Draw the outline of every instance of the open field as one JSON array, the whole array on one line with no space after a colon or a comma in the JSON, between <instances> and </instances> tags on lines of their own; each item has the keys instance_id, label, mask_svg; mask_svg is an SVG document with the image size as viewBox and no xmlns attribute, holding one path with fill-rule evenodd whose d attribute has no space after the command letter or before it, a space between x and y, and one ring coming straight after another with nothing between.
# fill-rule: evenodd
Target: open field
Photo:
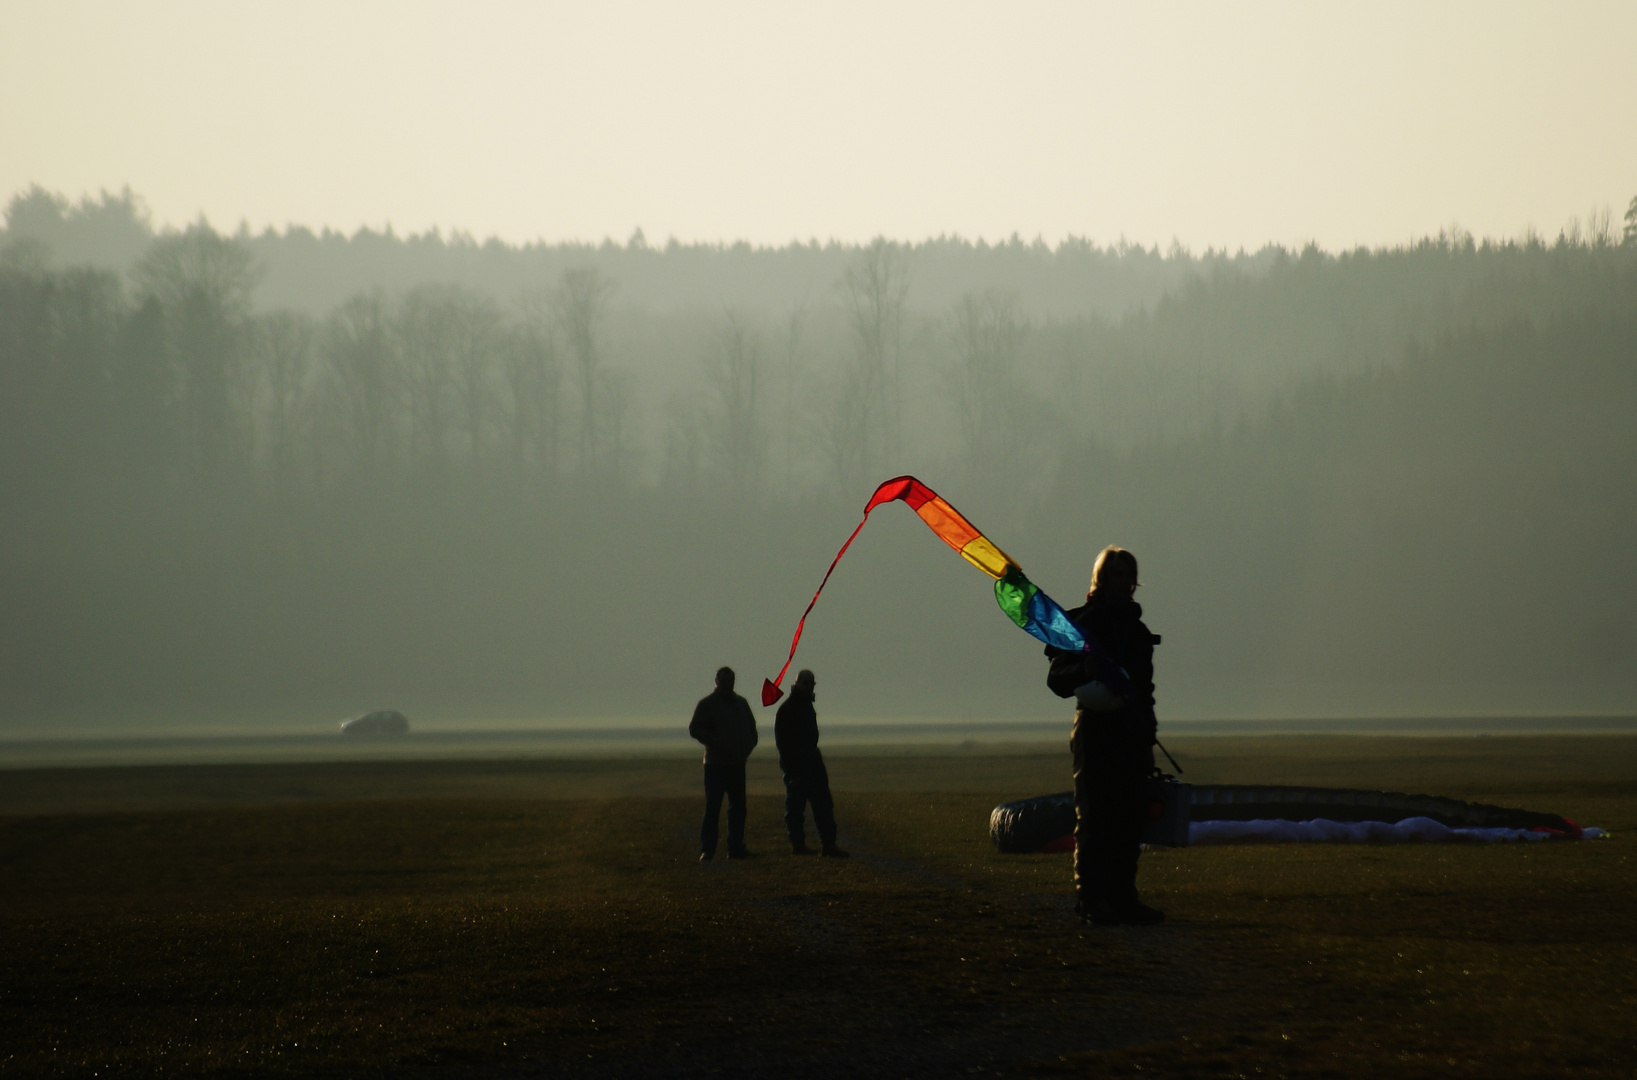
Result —
<instances>
[{"instance_id":1,"label":"open field","mask_svg":"<svg viewBox=\"0 0 1637 1080\"><path fill-rule=\"evenodd\" d=\"M1637 736L1547 738L1433 739L1302 737L1176 739L1189 781L1387 787L1548 810L1613 830L1612 841L1512 846L1199 848L1146 854L1139 885L1171 918L1160 928L1083 929L1072 917L1066 856L997 856L986 841L987 814L994 802L1068 787L1066 752L833 757L846 863L784 856L776 775L769 754L753 761L749 842L762 859L696 864L698 763L691 759L366 763L19 770L0 776L0 1074L8 1075L877 1076L1633 1076L1637 1065L1637 862L1626 849L1637 822Z\"/></svg>"}]
</instances>

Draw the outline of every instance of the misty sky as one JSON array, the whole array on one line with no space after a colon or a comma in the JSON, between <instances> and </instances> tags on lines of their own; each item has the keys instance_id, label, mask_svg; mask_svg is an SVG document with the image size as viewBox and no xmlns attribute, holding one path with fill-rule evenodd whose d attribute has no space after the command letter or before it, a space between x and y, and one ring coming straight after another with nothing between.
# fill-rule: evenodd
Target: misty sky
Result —
<instances>
[{"instance_id":1,"label":"misty sky","mask_svg":"<svg viewBox=\"0 0 1637 1080\"><path fill-rule=\"evenodd\" d=\"M1637 3L892 4L411 3L406 0L94 3L9 3L0 44L0 198L34 183L74 196L129 184L166 224L205 214L217 225L445 228L514 241L646 237L782 243L793 238L1080 236L1233 248L1316 240L1327 247L1396 244L1456 222L1479 235L1555 234L1568 219L1607 205L1616 225L1637 188Z\"/></svg>"}]
</instances>

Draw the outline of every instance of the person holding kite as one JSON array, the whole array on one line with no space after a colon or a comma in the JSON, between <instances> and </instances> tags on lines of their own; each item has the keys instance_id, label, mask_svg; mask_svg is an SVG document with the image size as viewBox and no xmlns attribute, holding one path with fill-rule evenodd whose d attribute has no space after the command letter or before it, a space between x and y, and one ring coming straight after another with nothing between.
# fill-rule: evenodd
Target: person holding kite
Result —
<instances>
[{"instance_id":1,"label":"person holding kite","mask_svg":"<svg viewBox=\"0 0 1637 1080\"><path fill-rule=\"evenodd\" d=\"M1071 739L1076 813L1073 877L1080 917L1093 923L1150 925L1164 920L1163 912L1140 902L1135 884L1147 798L1145 786L1154 769L1153 752L1157 732L1153 677L1153 647L1160 639L1149 632L1133 594L1138 586L1137 560L1128 550L1111 546L1098 554L1085 604L1067 612L1068 617L1120 670L1127 684L1116 693L1109 688L1105 672L1086 651L1070 652L1048 645L1044 652L1051 662L1047 685L1060 696L1078 699Z\"/></svg>"},{"instance_id":2,"label":"person holding kite","mask_svg":"<svg viewBox=\"0 0 1637 1080\"><path fill-rule=\"evenodd\" d=\"M819 735L814 704L816 696L816 679L812 670L802 669L789 696L777 710L775 724L775 740L787 795L785 821L793 854L810 856L815 851L806 845L804 824L807 804L811 803L814 822L821 842L820 853L826 857L845 858L849 855L835 844L837 831L826 767L818 745Z\"/></svg>"},{"instance_id":3,"label":"person holding kite","mask_svg":"<svg viewBox=\"0 0 1637 1080\"><path fill-rule=\"evenodd\" d=\"M806 623L831 575L876 508L899 501L913 511L943 542L991 579L998 607L1016 626L1045 644L1052 665L1047 685L1062 697L1076 697L1079 706L1072 735L1077 809L1075 879L1079 910L1084 918L1099 923L1153 924L1163 920L1163 913L1138 901L1135 878L1156 727L1152 675L1152 648L1160 639L1148 632L1133 594L1138 582L1135 556L1112 546L1099 555L1085 604L1068 613L1029 579L1019 564L945 500L916 477L904 475L880 483L864 507L863 518L838 551L797 624L785 662L777 675L762 682L761 705L770 707L785 695L781 684L792 663Z\"/></svg>"}]
</instances>

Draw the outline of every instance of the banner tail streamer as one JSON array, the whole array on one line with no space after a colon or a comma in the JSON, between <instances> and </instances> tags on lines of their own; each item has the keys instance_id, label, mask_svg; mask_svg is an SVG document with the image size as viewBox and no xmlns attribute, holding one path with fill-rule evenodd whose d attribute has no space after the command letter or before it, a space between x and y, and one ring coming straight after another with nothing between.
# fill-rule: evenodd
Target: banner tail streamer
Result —
<instances>
[{"instance_id":1,"label":"banner tail streamer","mask_svg":"<svg viewBox=\"0 0 1637 1080\"><path fill-rule=\"evenodd\" d=\"M764 707L772 705L783 696L781 685L795 654L802 635L806 617L810 614L834 569L848 548L867 522L869 513L877 504L873 501L866 509L864 517L837 553L799 621L784 665L774 679L764 679L761 695L761 700Z\"/></svg>"},{"instance_id":2,"label":"banner tail streamer","mask_svg":"<svg viewBox=\"0 0 1637 1080\"><path fill-rule=\"evenodd\" d=\"M764 679L761 696L763 707L772 705L784 695L780 686L793 660L807 619L835 568L876 507L891 501L903 501L949 546L995 581L995 596L1000 607L1015 624L1043 642L1066 651L1099 651L1078 629L1059 605L1030 582L1019 565L990 541L946 501L913 476L900 476L880 484L864 508L863 518L839 550L798 623L785 664L774 679Z\"/></svg>"}]
</instances>

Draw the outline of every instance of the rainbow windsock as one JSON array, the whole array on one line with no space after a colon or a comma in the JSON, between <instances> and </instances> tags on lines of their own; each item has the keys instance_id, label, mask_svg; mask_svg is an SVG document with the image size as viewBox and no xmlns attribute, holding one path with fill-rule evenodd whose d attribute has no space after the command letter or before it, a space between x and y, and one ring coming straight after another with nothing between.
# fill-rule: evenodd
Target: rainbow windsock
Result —
<instances>
[{"instance_id":1,"label":"rainbow windsock","mask_svg":"<svg viewBox=\"0 0 1637 1080\"><path fill-rule=\"evenodd\" d=\"M901 500L911 508L943 541L995 581L994 589L998 605L1014 623L1041 641L1065 651L1102 651L1087 640L1058 604L1029 581L1020 566L980 532L946 501L913 476L901 476L880 484L864 508L863 519L837 553L796 628L788 659L776 678L764 681L761 695L763 706L769 706L784 696L780 685L795 655L807 617L843 554L867 521L871 511L884 503Z\"/></svg>"}]
</instances>

